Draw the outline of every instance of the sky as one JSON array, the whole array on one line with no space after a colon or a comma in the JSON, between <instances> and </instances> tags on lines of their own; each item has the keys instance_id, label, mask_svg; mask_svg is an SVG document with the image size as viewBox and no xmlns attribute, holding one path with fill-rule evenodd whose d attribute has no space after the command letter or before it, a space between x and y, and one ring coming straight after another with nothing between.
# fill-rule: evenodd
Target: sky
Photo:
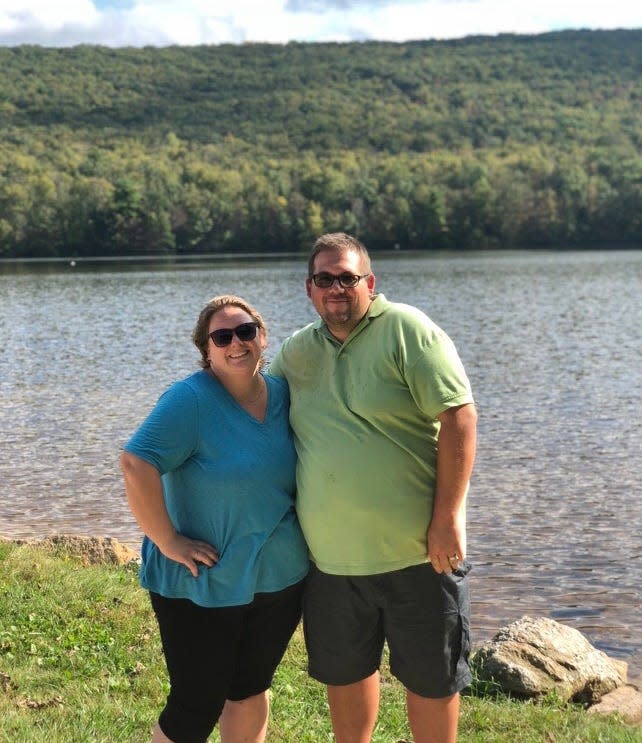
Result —
<instances>
[{"instance_id":1,"label":"sky","mask_svg":"<svg viewBox=\"0 0 642 743\"><path fill-rule=\"evenodd\" d=\"M0 0L0 46L31 44L54 47L63 47L81 44L98 44L113 47L187 45L256 42L270 43L379 40L399 42L416 39L443 39L503 33L533 34L566 29L642 28L642 0L444 0Z\"/></svg>"}]
</instances>

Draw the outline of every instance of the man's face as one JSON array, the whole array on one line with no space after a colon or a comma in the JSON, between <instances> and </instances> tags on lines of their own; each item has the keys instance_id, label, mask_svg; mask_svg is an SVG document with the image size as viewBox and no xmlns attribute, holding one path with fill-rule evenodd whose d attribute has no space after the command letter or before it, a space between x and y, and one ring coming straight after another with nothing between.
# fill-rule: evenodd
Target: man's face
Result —
<instances>
[{"instance_id":1,"label":"man's face","mask_svg":"<svg viewBox=\"0 0 642 743\"><path fill-rule=\"evenodd\" d=\"M369 308L375 285L375 276L371 272L367 277L360 279L354 287L343 288L337 280L328 288L317 287L312 279L306 279L306 290L316 310L332 334L340 341L344 341L364 316ZM362 275L367 272L360 255L355 251L338 252L331 249L320 253L316 256L314 264L314 274L326 273L336 276L343 274Z\"/></svg>"}]
</instances>

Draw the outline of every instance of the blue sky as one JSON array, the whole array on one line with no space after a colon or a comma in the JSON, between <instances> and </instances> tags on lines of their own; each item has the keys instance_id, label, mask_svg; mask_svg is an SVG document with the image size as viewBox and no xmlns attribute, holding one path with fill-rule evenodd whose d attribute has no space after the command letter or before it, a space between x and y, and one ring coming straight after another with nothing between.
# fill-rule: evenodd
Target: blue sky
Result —
<instances>
[{"instance_id":1,"label":"blue sky","mask_svg":"<svg viewBox=\"0 0 642 743\"><path fill-rule=\"evenodd\" d=\"M348 41L372 39L394 41L455 38L476 34L491 35L504 32L529 34L571 28L642 28L642 0L460 0L0 0L0 46L39 44L46 46L70 46L83 43L113 46L154 46L257 42L285 43L289 41Z\"/></svg>"}]
</instances>

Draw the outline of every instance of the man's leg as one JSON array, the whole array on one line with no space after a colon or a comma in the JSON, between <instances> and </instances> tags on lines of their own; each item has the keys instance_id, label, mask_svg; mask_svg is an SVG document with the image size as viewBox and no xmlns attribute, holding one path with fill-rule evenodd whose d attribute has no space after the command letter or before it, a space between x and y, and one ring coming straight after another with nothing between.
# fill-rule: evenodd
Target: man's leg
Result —
<instances>
[{"instance_id":1,"label":"man's leg","mask_svg":"<svg viewBox=\"0 0 642 743\"><path fill-rule=\"evenodd\" d=\"M456 742L459 711L459 692L469 684L471 678L468 660L470 646L468 589L466 575L470 566L466 565L449 575L436 573L430 564L422 564L388 574L386 587L388 603L385 614L386 637L390 651L391 672L403 683L407 691L407 713L415 743L452 743Z\"/></svg>"},{"instance_id":2,"label":"man's leg","mask_svg":"<svg viewBox=\"0 0 642 743\"><path fill-rule=\"evenodd\" d=\"M443 698L430 698L422 697L408 690L406 690L408 719L413 736L414 743L456 743L457 735L459 713L459 693Z\"/></svg>"},{"instance_id":3,"label":"man's leg","mask_svg":"<svg viewBox=\"0 0 642 743\"><path fill-rule=\"evenodd\" d=\"M358 682L340 686L328 685L327 690L333 729L337 743L370 743L377 718L379 703L379 672L377 671L368 677Z\"/></svg>"},{"instance_id":4,"label":"man's leg","mask_svg":"<svg viewBox=\"0 0 642 743\"><path fill-rule=\"evenodd\" d=\"M308 669L311 677L326 685L333 728L337 743L370 743L377 718L379 702L379 669L384 643L381 615L370 576L345 576L326 574L311 565L304 593L304 632L308 657Z\"/></svg>"}]
</instances>

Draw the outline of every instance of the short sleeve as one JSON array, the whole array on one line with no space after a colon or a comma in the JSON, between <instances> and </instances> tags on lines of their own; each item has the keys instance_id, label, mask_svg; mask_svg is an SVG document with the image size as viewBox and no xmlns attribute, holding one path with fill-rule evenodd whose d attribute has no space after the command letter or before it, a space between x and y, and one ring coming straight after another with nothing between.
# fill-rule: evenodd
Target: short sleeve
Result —
<instances>
[{"instance_id":1,"label":"short sleeve","mask_svg":"<svg viewBox=\"0 0 642 743\"><path fill-rule=\"evenodd\" d=\"M184 381L175 383L162 395L146 419L125 445L124 449L146 461L158 469L161 474L177 468L192 455L196 447L198 423L198 401L195 393Z\"/></svg>"},{"instance_id":2,"label":"short sleeve","mask_svg":"<svg viewBox=\"0 0 642 743\"><path fill-rule=\"evenodd\" d=\"M405 377L412 395L419 408L432 418L436 418L441 413L448 408L473 402L470 384L462 363L452 340L442 331L435 327L434 331L429 333L422 343L421 351L412 364L406 368Z\"/></svg>"}]
</instances>

